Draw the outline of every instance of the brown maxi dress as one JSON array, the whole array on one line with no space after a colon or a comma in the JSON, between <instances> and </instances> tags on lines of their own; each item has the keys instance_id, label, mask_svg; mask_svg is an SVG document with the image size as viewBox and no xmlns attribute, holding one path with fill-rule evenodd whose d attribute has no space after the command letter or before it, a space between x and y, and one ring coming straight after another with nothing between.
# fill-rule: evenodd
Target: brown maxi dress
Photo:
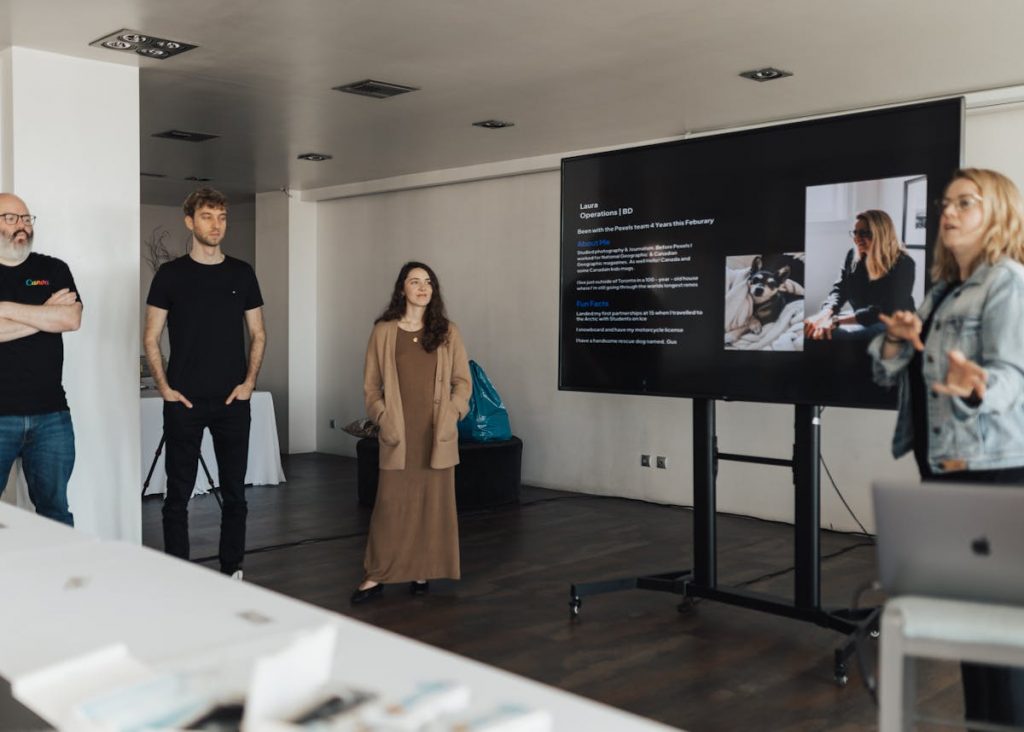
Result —
<instances>
[{"instance_id":1,"label":"brown maxi dress","mask_svg":"<svg viewBox=\"0 0 1024 732\"><path fill-rule=\"evenodd\" d=\"M453 467L432 470L430 463L433 435L433 400L437 353L427 353L421 345L422 331L408 332L398 328L395 354L406 437L406 467L402 470L380 470L377 494L371 521L364 563L366 579L382 583L391 583L438 578L460 578L460 565Z\"/></svg>"}]
</instances>

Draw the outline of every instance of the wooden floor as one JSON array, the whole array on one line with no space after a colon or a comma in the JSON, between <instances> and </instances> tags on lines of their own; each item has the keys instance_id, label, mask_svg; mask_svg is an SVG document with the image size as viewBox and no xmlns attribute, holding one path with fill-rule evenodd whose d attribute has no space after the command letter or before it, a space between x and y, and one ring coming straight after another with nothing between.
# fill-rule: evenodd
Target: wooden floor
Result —
<instances>
[{"instance_id":1,"label":"wooden floor","mask_svg":"<svg viewBox=\"0 0 1024 732\"><path fill-rule=\"evenodd\" d=\"M313 453L285 459L286 485L250 488L245 580L337 612L640 715L689 730L868 730L876 728L876 711L854 668L847 688L838 688L832 678L832 653L842 636L809 624L706 601L681 614L676 595L636 590L586 598L578 620L569 622L568 593L571 583L685 569L690 563L691 513L684 509L524 487L521 506L460 516L463 581L432 584L430 596L412 599L404 586L389 586L380 600L353 609L347 599L362 575L361 563L370 511L357 506L355 460ZM719 583L733 586L789 567L792 555L791 526L737 517L719 516ZM825 606L849 607L855 590L874 576L874 551L862 537L823 532L822 555L848 550L822 562L822 599ZM926 664L920 670L921 703L930 714L957 715L960 709L959 675L952 664ZM199 561L216 554L219 514L214 498L203 495L191 503L192 557ZM160 498L143 500L144 544L161 548ZM791 596L791 572L753 583L748 589Z\"/></svg>"}]
</instances>

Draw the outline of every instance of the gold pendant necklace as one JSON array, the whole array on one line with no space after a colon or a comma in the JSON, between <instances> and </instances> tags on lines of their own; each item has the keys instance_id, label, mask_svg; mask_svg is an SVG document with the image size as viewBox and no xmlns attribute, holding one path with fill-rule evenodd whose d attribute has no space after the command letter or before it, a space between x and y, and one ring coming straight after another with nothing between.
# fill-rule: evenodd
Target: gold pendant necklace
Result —
<instances>
[{"instance_id":1,"label":"gold pendant necklace","mask_svg":"<svg viewBox=\"0 0 1024 732\"><path fill-rule=\"evenodd\" d=\"M414 335L411 340L415 343L419 343L419 339L418 335ZM399 322L411 326L414 324L403 319ZM414 333L418 331L406 331ZM419 329L422 329L422 323Z\"/></svg>"}]
</instances>

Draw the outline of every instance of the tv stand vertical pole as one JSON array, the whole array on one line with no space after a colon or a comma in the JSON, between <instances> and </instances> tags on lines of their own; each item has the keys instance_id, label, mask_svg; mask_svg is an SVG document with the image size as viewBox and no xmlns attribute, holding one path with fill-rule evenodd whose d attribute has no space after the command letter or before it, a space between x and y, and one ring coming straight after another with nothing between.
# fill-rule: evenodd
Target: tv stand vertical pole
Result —
<instances>
[{"instance_id":1,"label":"tv stand vertical pole","mask_svg":"<svg viewBox=\"0 0 1024 732\"><path fill-rule=\"evenodd\" d=\"M693 542L694 562L692 570L693 581L702 587L713 588L717 586L716 488L717 468L717 456L715 414L715 402L710 399L693 399L694 476L693 497L694 508L693 519Z\"/></svg>"},{"instance_id":2,"label":"tv stand vertical pole","mask_svg":"<svg viewBox=\"0 0 1024 732\"><path fill-rule=\"evenodd\" d=\"M820 438L821 433L820 406L795 405L795 418L793 463L794 497L794 602L797 608L812 610L821 608L820 587Z\"/></svg>"}]
</instances>

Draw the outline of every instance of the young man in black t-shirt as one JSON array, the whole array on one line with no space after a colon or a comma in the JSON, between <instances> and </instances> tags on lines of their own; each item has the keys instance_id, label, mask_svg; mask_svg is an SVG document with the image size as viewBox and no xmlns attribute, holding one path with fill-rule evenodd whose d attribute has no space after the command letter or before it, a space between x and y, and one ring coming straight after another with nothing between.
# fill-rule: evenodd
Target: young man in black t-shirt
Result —
<instances>
[{"instance_id":1,"label":"young man in black t-shirt","mask_svg":"<svg viewBox=\"0 0 1024 732\"><path fill-rule=\"evenodd\" d=\"M185 559L189 558L188 503L195 485L203 431L209 427L213 439L223 506L219 555L221 572L241 579L245 542L246 501L243 488L248 456L251 397L263 357L265 345L261 292L252 266L220 251L227 225L227 201L221 193L206 187L193 192L184 202L185 224L193 235L190 253L159 267L148 294L144 346L150 370L164 400L163 407L167 481L163 510L164 551ZM170 359L165 375L159 344L165 322L169 330ZM243 322L248 328L251 341L247 360L244 349Z\"/></svg>"},{"instance_id":2,"label":"young man in black t-shirt","mask_svg":"<svg viewBox=\"0 0 1024 732\"><path fill-rule=\"evenodd\" d=\"M80 327L82 308L71 272L62 260L31 252L35 218L21 199L12 194L0 193L0 495L4 491L13 461L20 456L31 500L39 514L72 526L73 517L68 508L67 486L75 460L74 432L62 381L63 353L62 333L76 330Z\"/></svg>"}]
</instances>

